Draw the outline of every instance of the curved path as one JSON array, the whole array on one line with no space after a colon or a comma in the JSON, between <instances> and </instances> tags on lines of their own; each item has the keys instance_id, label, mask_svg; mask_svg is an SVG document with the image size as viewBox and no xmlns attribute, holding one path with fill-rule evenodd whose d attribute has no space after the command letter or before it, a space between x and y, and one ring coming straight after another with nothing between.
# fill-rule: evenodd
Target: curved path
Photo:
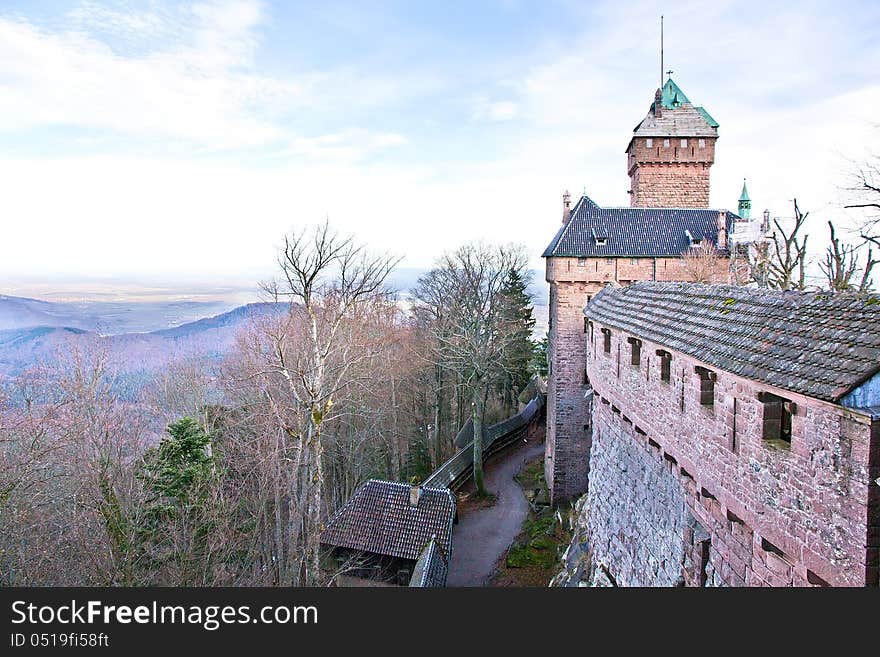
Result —
<instances>
[{"instance_id":1,"label":"curved path","mask_svg":"<svg viewBox=\"0 0 880 657\"><path fill-rule=\"evenodd\" d=\"M513 476L528 462L543 452L544 445L535 438L527 443L520 440L519 446L507 449L493 456L484 463L484 482L486 489L497 496L496 503L491 507L471 510L462 515L453 530L453 548L447 582L447 586L486 586L496 564L520 532L530 506Z\"/></svg>"}]
</instances>

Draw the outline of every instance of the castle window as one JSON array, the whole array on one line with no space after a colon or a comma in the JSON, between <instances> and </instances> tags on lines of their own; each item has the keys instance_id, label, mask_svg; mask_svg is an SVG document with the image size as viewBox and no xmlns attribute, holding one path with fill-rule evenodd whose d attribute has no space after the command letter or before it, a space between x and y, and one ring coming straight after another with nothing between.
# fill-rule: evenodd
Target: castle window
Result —
<instances>
[{"instance_id":1,"label":"castle window","mask_svg":"<svg viewBox=\"0 0 880 657\"><path fill-rule=\"evenodd\" d=\"M687 139L681 139L681 147L687 147L688 144Z\"/></svg>"},{"instance_id":2,"label":"castle window","mask_svg":"<svg viewBox=\"0 0 880 657\"><path fill-rule=\"evenodd\" d=\"M608 354L611 353L611 331L605 327L600 330L602 331L604 340L603 345L604 353Z\"/></svg>"},{"instance_id":3,"label":"castle window","mask_svg":"<svg viewBox=\"0 0 880 657\"><path fill-rule=\"evenodd\" d=\"M612 265L614 262L613 258L606 258L606 264Z\"/></svg>"},{"instance_id":4,"label":"castle window","mask_svg":"<svg viewBox=\"0 0 880 657\"><path fill-rule=\"evenodd\" d=\"M586 258L584 257L578 257L578 261L577 263L578 267L585 267L586 263Z\"/></svg>"},{"instance_id":5,"label":"castle window","mask_svg":"<svg viewBox=\"0 0 880 657\"><path fill-rule=\"evenodd\" d=\"M635 258L630 258L630 264L632 265L636 265L637 263L637 259Z\"/></svg>"},{"instance_id":6,"label":"castle window","mask_svg":"<svg viewBox=\"0 0 880 657\"><path fill-rule=\"evenodd\" d=\"M646 141L646 147L651 148L653 145L653 139L649 138L647 138Z\"/></svg>"},{"instance_id":7,"label":"castle window","mask_svg":"<svg viewBox=\"0 0 880 657\"><path fill-rule=\"evenodd\" d=\"M588 331L588 326L589 322L588 318L584 317L584 321L583 332L586 334Z\"/></svg>"},{"instance_id":8,"label":"castle window","mask_svg":"<svg viewBox=\"0 0 880 657\"><path fill-rule=\"evenodd\" d=\"M699 148L705 148L705 139L702 139L702 138L698 140L698 144Z\"/></svg>"},{"instance_id":9,"label":"castle window","mask_svg":"<svg viewBox=\"0 0 880 657\"><path fill-rule=\"evenodd\" d=\"M796 404L790 400L767 392L762 392L757 396L763 405L763 419L762 438L767 441L778 441L786 445L791 445L792 423L792 415L796 413Z\"/></svg>"},{"instance_id":10,"label":"castle window","mask_svg":"<svg viewBox=\"0 0 880 657\"><path fill-rule=\"evenodd\" d=\"M598 237L597 236L596 241L597 246L605 246L607 240L603 237Z\"/></svg>"},{"instance_id":11,"label":"castle window","mask_svg":"<svg viewBox=\"0 0 880 657\"><path fill-rule=\"evenodd\" d=\"M714 391L716 376L714 372L700 366L695 366L695 372L700 376L700 404L706 406L714 406Z\"/></svg>"},{"instance_id":12,"label":"castle window","mask_svg":"<svg viewBox=\"0 0 880 657\"><path fill-rule=\"evenodd\" d=\"M664 139L663 146L665 147L669 147L670 145L670 140L668 139Z\"/></svg>"},{"instance_id":13,"label":"castle window","mask_svg":"<svg viewBox=\"0 0 880 657\"><path fill-rule=\"evenodd\" d=\"M642 341L637 338L631 337L627 339L631 346L631 364L635 366L640 366L640 359L641 347Z\"/></svg>"},{"instance_id":14,"label":"castle window","mask_svg":"<svg viewBox=\"0 0 880 657\"><path fill-rule=\"evenodd\" d=\"M663 350L657 350L656 353L660 358L660 377L663 382L669 383L671 379L671 364L672 356L670 352Z\"/></svg>"}]
</instances>

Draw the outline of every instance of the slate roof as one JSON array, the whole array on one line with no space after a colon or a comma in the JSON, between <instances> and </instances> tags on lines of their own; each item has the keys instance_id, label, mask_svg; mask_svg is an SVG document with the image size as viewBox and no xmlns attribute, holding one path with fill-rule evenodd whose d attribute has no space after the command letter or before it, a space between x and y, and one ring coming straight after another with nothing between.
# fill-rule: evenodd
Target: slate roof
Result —
<instances>
[{"instance_id":1,"label":"slate roof","mask_svg":"<svg viewBox=\"0 0 880 657\"><path fill-rule=\"evenodd\" d=\"M703 108L693 105L680 89L672 80L668 79L661 90L661 112L659 118L655 113L656 100L652 103L646 116L634 129L633 137L717 137L718 122Z\"/></svg>"},{"instance_id":2,"label":"slate roof","mask_svg":"<svg viewBox=\"0 0 880 657\"><path fill-rule=\"evenodd\" d=\"M408 559L417 560L426 544L434 537L446 555L451 552L452 526L455 513L455 502L452 493L447 489L422 487L418 506L410 506L410 484L371 479L360 486L351 497L330 519L321 537L321 544Z\"/></svg>"},{"instance_id":3,"label":"slate roof","mask_svg":"<svg viewBox=\"0 0 880 657\"><path fill-rule=\"evenodd\" d=\"M593 298L584 311L589 318L689 355L710 365L743 377L827 401L837 402L847 393L880 371L880 298L810 292L784 292L742 287L685 283L638 282L628 287L617 289L608 286Z\"/></svg>"},{"instance_id":4,"label":"slate roof","mask_svg":"<svg viewBox=\"0 0 880 657\"><path fill-rule=\"evenodd\" d=\"M442 550L437 544L436 537L432 537L420 555L413 570L409 585L411 587L445 587L448 573L448 562Z\"/></svg>"},{"instance_id":5,"label":"slate roof","mask_svg":"<svg viewBox=\"0 0 880 657\"><path fill-rule=\"evenodd\" d=\"M638 208L628 207L602 208L588 197L583 195L572 210L570 219L559 230L543 254L544 257L677 257L687 250L691 244L688 233L695 239L708 240L717 246L717 226L719 210L686 208ZM733 222L741 217L727 210L727 229L729 234ZM606 238L602 246L596 238Z\"/></svg>"}]
</instances>

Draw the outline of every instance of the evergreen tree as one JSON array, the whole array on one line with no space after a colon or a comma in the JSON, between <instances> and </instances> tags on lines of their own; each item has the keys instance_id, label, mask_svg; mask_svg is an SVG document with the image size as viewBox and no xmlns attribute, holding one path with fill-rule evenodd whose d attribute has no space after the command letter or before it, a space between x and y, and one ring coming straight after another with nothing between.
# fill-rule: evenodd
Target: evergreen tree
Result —
<instances>
[{"instance_id":1,"label":"evergreen tree","mask_svg":"<svg viewBox=\"0 0 880 657\"><path fill-rule=\"evenodd\" d=\"M176 571L173 580L180 585L199 583L199 573L210 572L208 543L213 524L211 498L217 479L217 470L211 448L212 438L193 418L183 418L167 427L168 436L146 454L139 477L143 481L147 495L139 527L139 536L143 553L142 565L148 569L148 580L158 573L161 582L163 571L170 567Z\"/></svg>"},{"instance_id":2,"label":"evergreen tree","mask_svg":"<svg viewBox=\"0 0 880 657\"><path fill-rule=\"evenodd\" d=\"M508 319L507 325L512 333L504 353L502 365L504 374L501 378L502 396L508 408L512 410L516 397L525 387L534 374L533 366L535 347L532 335L536 321L533 315L532 301L527 289L530 281L530 273L512 268L507 274L502 291L505 307L504 313Z\"/></svg>"}]
</instances>

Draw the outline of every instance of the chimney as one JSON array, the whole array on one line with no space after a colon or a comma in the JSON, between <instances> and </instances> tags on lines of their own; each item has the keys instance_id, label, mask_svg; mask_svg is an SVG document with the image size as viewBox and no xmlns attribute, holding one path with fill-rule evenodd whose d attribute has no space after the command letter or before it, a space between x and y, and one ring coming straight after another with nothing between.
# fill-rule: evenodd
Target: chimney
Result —
<instances>
[{"instance_id":1,"label":"chimney","mask_svg":"<svg viewBox=\"0 0 880 657\"><path fill-rule=\"evenodd\" d=\"M768 209L765 209L763 213L763 218L762 222L761 229L762 234L767 234L770 230L770 213Z\"/></svg>"},{"instance_id":2,"label":"chimney","mask_svg":"<svg viewBox=\"0 0 880 657\"><path fill-rule=\"evenodd\" d=\"M569 221L571 213L570 206L570 202L571 196L568 190L566 190L563 195L563 207L564 205L562 223L565 224Z\"/></svg>"},{"instance_id":3,"label":"chimney","mask_svg":"<svg viewBox=\"0 0 880 657\"><path fill-rule=\"evenodd\" d=\"M412 484L410 488L410 507L417 507L420 499L421 487L416 484Z\"/></svg>"},{"instance_id":4,"label":"chimney","mask_svg":"<svg viewBox=\"0 0 880 657\"><path fill-rule=\"evenodd\" d=\"M662 93L660 88L658 88L655 94L655 98L653 108L655 117L660 118L662 115Z\"/></svg>"},{"instance_id":5,"label":"chimney","mask_svg":"<svg viewBox=\"0 0 880 657\"><path fill-rule=\"evenodd\" d=\"M718 231L717 244L717 248L720 250L727 250L727 213L725 210L721 210L718 215L717 224Z\"/></svg>"}]
</instances>

